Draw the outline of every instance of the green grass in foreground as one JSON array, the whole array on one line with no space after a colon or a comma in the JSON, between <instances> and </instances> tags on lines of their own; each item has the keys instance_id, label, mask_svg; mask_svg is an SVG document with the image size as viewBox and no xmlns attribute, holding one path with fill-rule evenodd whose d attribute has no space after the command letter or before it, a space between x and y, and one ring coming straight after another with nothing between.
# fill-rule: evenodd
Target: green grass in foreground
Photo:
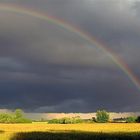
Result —
<instances>
[{"instance_id":1,"label":"green grass in foreground","mask_svg":"<svg viewBox=\"0 0 140 140\"><path fill-rule=\"evenodd\" d=\"M92 132L75 131L61 131L63 132L57 131L59 132L54 131L53 133L53 131L51 132L21 132L14 135L10 140L140 140L140 132L123 133L122 132L120 133L104 133L98 132L100 133Z\"/></svg>"}]
</instances>

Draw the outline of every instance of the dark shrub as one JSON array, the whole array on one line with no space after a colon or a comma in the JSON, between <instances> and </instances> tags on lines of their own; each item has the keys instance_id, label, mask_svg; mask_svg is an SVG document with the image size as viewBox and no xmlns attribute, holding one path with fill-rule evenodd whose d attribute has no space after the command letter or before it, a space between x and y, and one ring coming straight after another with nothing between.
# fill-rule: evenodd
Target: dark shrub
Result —
<instances>
[{"instance_id":1,"label":"dark shrub","mask_svg":"<svg viewBox=\"0 0 140 140\"><path fill-rule=\"evenodd\" d=\"M126 120L127 123L135 123L137 118L133 116L129 117L127 117Z\"/></svg>"},{"instance_id":2,"label":"dark shrub","mask_svg":"<svg viewBox=\"0 0 140 140\"><path fill-rule=\"evenodd\" d=\"M136 120L137 123L140 123L140 116L138 116Z\"/></svg>"}]
</instances>

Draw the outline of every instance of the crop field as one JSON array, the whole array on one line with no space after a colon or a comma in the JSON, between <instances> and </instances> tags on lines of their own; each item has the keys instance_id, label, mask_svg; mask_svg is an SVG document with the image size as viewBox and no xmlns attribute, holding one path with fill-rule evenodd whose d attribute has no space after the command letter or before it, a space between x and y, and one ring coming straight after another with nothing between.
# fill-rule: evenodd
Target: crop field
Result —
<instances>
[{"instance_id":1,"label":"crop field","mask_svg":"<svg viewBox=\"0 0 140 140\"><path fill-rule=\"evenodd\" d=\"M131 139L135 140L140 139L140 124L135 124L119 123L115 123L95 124L97 123L89 124L56 124L38 123L34 123L30 124L0 124L0 140L78 140L76 139L85 140L89 140L93 139L96 140L105 139L110 140L123 139Z\"/></svg>"}]
</instances>

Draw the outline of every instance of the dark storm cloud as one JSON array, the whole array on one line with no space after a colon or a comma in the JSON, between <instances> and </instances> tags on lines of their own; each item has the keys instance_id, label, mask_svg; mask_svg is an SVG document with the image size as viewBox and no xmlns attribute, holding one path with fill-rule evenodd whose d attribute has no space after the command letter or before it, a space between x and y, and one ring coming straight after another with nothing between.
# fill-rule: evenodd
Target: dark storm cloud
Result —
<instances>
[{"instance_id":1,"label":"dark storm cloud","mask_svg":"<svg viewBox=\"0 0 140 140\"><path fill-rule=\"evenodd\" d=\"M13 13L1 12L0 15L0 93L0 107L11 109L19 107L29 111L43 112L47 111L52 112L83 112L94 111L100 108L105 108L112 111L138 111L140 92L131 81L109 57L94 44L92 44L76 34L62 28L57 25L26 15L21 15ZM86 31L90 34L105 42L106 45L114 50L116 54L124 59L130 67L135 72L136 76L140 77L139 69L140 69L139 61L140 43L139 39L140 35L140 20L138 16L139 8L135 1L125 0L120 1L116 0L51 0L33 0L27 1L23 0L1 0L0 2L17 4L26 6L41 10L77 26Z\"/></svg>"}]
</instances>

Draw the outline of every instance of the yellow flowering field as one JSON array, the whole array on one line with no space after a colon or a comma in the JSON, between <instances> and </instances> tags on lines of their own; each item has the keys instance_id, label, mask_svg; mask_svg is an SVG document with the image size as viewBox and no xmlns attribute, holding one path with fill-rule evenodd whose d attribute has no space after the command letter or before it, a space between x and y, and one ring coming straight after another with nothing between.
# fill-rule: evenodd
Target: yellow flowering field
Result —
<instances>
[{"instance_id":1,"label":"yellow flowering field","mask_svg":"<svg viewBox=\"0 0 140 140\"><path fill-rule=\"evenodd\" d=\"M94 132L111 133L116 133L124 132L122 133L136 132L140 132L140 124L136 123L133 124L129 123L106 123L102 124L98 123L88 124L56 124L38 123L34 123L30 124L0 124L0 140L12 140L14 139L10 139L17 133L22 132L56 132L61 131L65 132L72 131L89 132Z\"/></svg>"}]
</instances>

